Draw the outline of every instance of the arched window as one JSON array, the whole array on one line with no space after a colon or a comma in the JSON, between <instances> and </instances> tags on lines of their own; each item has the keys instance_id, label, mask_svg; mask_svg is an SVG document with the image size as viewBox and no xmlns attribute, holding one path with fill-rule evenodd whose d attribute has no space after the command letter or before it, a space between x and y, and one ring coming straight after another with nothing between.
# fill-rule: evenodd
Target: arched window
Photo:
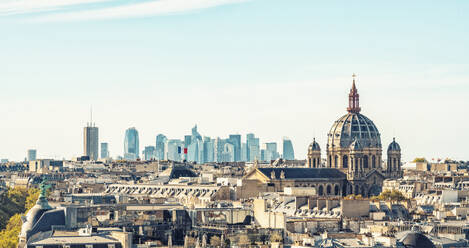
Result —
<instances>
[{"instance_id":1,"label":"arched window","mask_svg":"<svg viewBox=\"0 0 469 248\"><path fill-rule=\"evenodd\" d=\"M345 155L343 156L342 165L343 168L348 168L348 157L349 156Z\"/></svg>"},{"instance_id":2,"label":"arched window","mask_svg":"<svg viewBox=\"0 0 469 248\"><path fill-rule=\"evenodd\" d=\"M331 185L327 185L327 189L326 187L327 191L326 189L327 195L331 195L332 188Z\"/></svg>"},{"instance_id":3,"label":"arched window","mask_svg":"<svg viewBox=\"0 0 469 248\"><path fill-rule=\"evenodd\" d=\"M334 195L337 195L335 196L339 195L339 185L335 185L334 190Z\"/></svg>"},{"instance_id":4,"label":"arched window","mask_svg":"<svg viewBox=\"0 0 469 248\"><path fill-rule=\"evenodd\" d=\"M393 158L393 170L396 171L397 163L396 158Z\"/></svg>"},{"instance_id":5,"label":"arched window","mask_svg":"<svg viewBox=\"0 0 469 248\"><path fill-rule=\"evenodd\" d=\"M376 158L374 154L372 157L372 168L376 168Z\"/></svg>"},{"instance_id":6,"label":"arched window","mask_svg":"<svg viewBox=\"0 0 469 248\"><path fill-rule=\"evenodd\" d=\"M338 157L339 156L335 155L334 160L334 167L337 168L338 168Z\"/></svg>"},{"instance_id":7,"label":"arched window","mask_svg":"<svg viewBox=\"0 0 469 248\"><path fill-rule=\"evenodd\" d=\"M313 159L313 168L316 168L316 159Z\"/></svg>"},{"instance_id":8,"label":"arched window","mask_svg":"<svg viewBox=\"0 0 469 248\"><path fill-rule=\"evenodd\" d=\"M321 185L320 184L318 192L319 196L322 196L324 192L323 191L323 186Z\"/></svg>"},{"instance_id":9,"label":"arched window","mask_svg":"<svg viewBox=\"0 0 469 248\"><path fill-rule=\"evenodd\" d=\"M355 163L355 171L358 171L359 169L358 158L355 158L354 165Z\"/></svg>"},{"instance_id":10,"label":"arched window","mask_svg":"<svg viewBox=\"0 0 469 248\"><path fill-rule=\"evenodd\" d=\"M366 154L363 159L363 166L364 168L368 168L368 157Z\"/></svg>"},{"instance_id":11,"label":"arched window","mask_svg":"<svg viewBox=\"0 0 469 248\"><path fill-rule=\"evenodd\" d=\"M329 162L329 167L332 167L332 157L333 156L329 155L329 159L328 164Z\"/></svg>"}]
</instances>

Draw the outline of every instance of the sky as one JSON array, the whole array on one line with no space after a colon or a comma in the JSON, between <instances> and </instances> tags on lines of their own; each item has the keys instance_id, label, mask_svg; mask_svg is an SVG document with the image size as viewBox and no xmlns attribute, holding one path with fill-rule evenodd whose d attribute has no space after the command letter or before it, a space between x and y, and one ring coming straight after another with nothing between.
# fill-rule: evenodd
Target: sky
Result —
<instances>
[{"instance_id":1,"label":"sky","mask_svg":"<svg viewBox=\"0 0 469 248\"><path fill-rule=\"evenodd\" d=\"M90 119L90 107L93 107L93 120L99 128L101 142L108 142L111 156L122 155L125 129L136 126L140 135L140 148L155 144L155 136L161 132L169 138L183 138L196 123L201 134L212 138L238 134L254 133L264 142L280 142L284 135L292 139L297 159L305 159L308 145L315 137L321 146L325 158L326 135L335 120L346 113L347 99L352 80L351 75L356 72L362 113L373 120L381 133L384 152L394 136L400 144L404 161L418 157L469 160L468 132L469 114L469 31L469 1L389 1L233 0L0 0L0 158L23 161L27 149L38 149L38 158L70 158L83 154L83 128Z\"/></svg>"}]
</instances>

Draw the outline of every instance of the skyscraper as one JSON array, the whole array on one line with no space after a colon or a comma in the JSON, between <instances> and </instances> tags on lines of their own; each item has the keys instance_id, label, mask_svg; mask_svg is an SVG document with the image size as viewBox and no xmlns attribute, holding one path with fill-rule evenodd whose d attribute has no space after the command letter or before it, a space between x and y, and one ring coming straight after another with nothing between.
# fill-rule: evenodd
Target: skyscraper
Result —
<instances>
[{"instance_id":1,"label":"skyscraper","mask_svg":"<svg viewBox=\"0 0 469 248\"><path fill-rule=\"evenodd\" d=\"M204 152L203 151L204 147L203 144L202 137L197 130L197 125L195 125L192 129L190 139L185 136L185 146L187 149L187 160L193 162L202 163L204 160L203 156ZM189 141L189 145L187 145L188 140Z\"/></svg>"},{"instance_id":2,"label":"skyscraper","mask_svg":"<svg viewBox=\"0 0 469 248\"><path fill-rule=\"evenodd\" d=\"M84 126L84 156L88 156L92 160L97 160L98 158L99 146L99 134L98 127L97 127L93 124L95 123L89 122L85 128Z\"/></svg>"},{"instance_id":3,"label":"skyscraper","mask_svg":"<svg viewBox=\"0 0 469 248\"><path fill-rule=\"evenodd\" d=\"M27 159L28 161L32 161L36 160L37 156L37 151L34 149L30 149L28 150L27 151Z\"/></svg>"},{"instance_id":4,"label":"skyscraper","mask_svg":"<svg viewBox=\"0 0 469 248\"><path fill-rule=\"evenodd\" d=\"M108 143L101 143L101 158L104 159L109 158L109 156Z\"/></svg>"},{"instance_id":5,"label":"skyscraper","mask_svg":"<svg viewBox=\"0 0 469 248\"><path fill-rule=\"evenodd\" d=\"M167 140L166 136L162 134L158 134L156 137L156 147L155 145L156 151L156 159L159 160L164 160L166 151L165 148L166 147L165 145L167 141Z\"/></svg>"},{"instance_id":6,"label":"skyscraper","mask_svg":"<svg viewBox=\"0 0 469 248\"><path fill-rule=\"evenodd\" d=\"M144 160L148 161L149 160L155 159L156 150L154 146L146 146L144 149L143 154Z\"/></svg>"},{"instance_id":7,"label":"skyscraper","mask_svg":"<svg viewBox=\"0 0 469 248\"><path fill-rule=\"evenodd\" d=\"M263 160L267 161L268 162L273 161L271 160L276 160L279 156L278 152L277 151L277 143L275 142L268 142L270 143L265 143L265 151Z\"/></svg>"},{"instance_id":8,"label":"skyscraper","mask_svg":"<svg viewBox=\"0 0 469 248\"><path fill-rule=\"evenodd\" d=\"M250 148L252 141L255 137L253 133L248 133L250 134L246 134L246 161L250 161Z\"/></svg>"},{"instance_id":9,"label":"skyscraper","mask_svg":"<svg viewBox=\"0 0 469 248\"><path fill-rule=\"evenodd\" d=\"M246 143L242 143L241 146L241 161L242 161L246 162L248 159L247 155L248 153L247 145Z\"/></svg>"},{"instance_id":10,"label":"skyscraper","mask_svg":"<svg viewBox=\"0 0 469 248\"><path fill-rule=\"evenodd\" d=\"M236 162L241 161L241 135L233 134L235 135L229 135L229 143L233 145L234 147L234 161Z\"/></svg>"},{"instance_id":11,"label":"skyscraper","mask_svg":"<svg viewBox=\"0 0 469 248\"><path fill-rule=\"evenodd\" d=\"M125 134L124 149L124 158L128 160L135 160L139 158L139 137L138 132L134 127L127 129Z\"/></svg>"},{"instance_id":12,"label":"skyscraper","mask_svg":"<svg viewBox=\"0 0 469 248\"><path fill-rule=\"evenodd\" d=\"M181 161L182 154L181 153L182 147L184 143L183 142L183 141L176 139L171 139L166 142L166 158L169 160L177 161Z\"/></svg>"},{"instance_id":13,"label":"skyscraper","mask_svg":"<svg viewBox=\"0 0 469 248\"><path fill-rule=\"evenodd\" d=\"M214 162L214 143L215 141L209 137L204 137L203 146L204 158L204 162Z\"/></svg>"},{"instance_id":14,"label":"skyscraper","mask_svg":"<svg viewBox=\"0 0 469 248\"><path fill-rule=\"evenodd\" d=\"M294 160L294 153L293 146L291 141L288 137L284 137L283 140L283 158L286 160Z\"/></svg>"}]
</instances>

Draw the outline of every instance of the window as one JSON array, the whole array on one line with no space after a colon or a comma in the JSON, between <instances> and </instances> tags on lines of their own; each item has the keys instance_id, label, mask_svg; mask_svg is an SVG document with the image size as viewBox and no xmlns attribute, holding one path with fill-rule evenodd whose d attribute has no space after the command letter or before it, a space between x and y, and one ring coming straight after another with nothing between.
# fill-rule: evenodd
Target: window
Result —
<instances>
[{"instance_id":1,"label":"window","mask_svg":"<svg viewBox=\"0 0 469 248\"><path fill-rule=\"evenodd\" d=\"M327 186L326 190L327 188L326 192L327 190L327 195L330 195L331 193L331 185L327 185Z\"/></svg>"},{"instance_id":2,"label":"window","mask_svg":"<svg viewBox=\"0 0 469 248\"><path fill-rule=\"evenodd\" d=\"M334 195L339 195L339 185L335 185L334 190Z\"/></svg>"},{"instance_id":3,"label":"window","mask_svg":"<svg viewBox=\"0 0 469 248\"><path fill-rule=\"evenodd\" d=\"M363 160L363 164L364 168L368 168L368 157L369 156L365 155Z\"/></svg>"},{"instance_id":4,"label":"window","mask_svg":"<svg viewBox=\"0 0 469 248\"><path fill-rule=\"evenodd\" d=\"M376 158L373 154L372 159L372 168L376 168Z\"/></svg>"},{"instance_id":5,"label":"window","mask_svg":"<svg viewBox=\"0 0 469 248\"><path fill-rule=\"evenodd\" d=\"M338 166L338 157L339 156L335 155L334 160L334 167L337 168Z\"/></svg>"},{"instance_id":6,"label":"window","mask_svg":"<svg viewBox=\"0 0 469 248\"><path fill-rule=\"evenodd\" d=\"M319 187L319 191L318 189L319 196L322 196L324 192L323 191L323 187L321 184Z\"/></svg>"},{"instance_id":7,"label":"window","mask_svg":"<svg viewBox=\"0 0 469 248\"><path fill-rule=\"evenodd\" d=\"M348 157L349 156L345 155L343 156L342 165L343 168L348 168Z\"/></svg>"}]
</instances>

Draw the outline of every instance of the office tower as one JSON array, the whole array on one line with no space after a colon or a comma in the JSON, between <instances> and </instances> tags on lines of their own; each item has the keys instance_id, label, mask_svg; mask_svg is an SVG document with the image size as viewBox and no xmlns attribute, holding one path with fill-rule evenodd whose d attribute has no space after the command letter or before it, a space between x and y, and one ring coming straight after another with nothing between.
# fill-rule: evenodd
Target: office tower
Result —
<instances>
[{"instance_id":1,"label":"office tower","mask_svg":"<svg viewBox=\"0 0 469 248\"><path fill-rule=\"evenodd\" d=\"M196 140L194 140L187 148L187 161L194 162L198 162L199 160L199 142Z\"/></svg>"},{"instance_id":2,"label":"office tower","mask_svg":"<svg viewBox=\"0 0 469 248\"><path fill-rule=\"evenodd\" d=\"M260 152L259 138L252 138L250 141L248 146L249 158L248 158L250 162L261 159Z\"/></svg>"},{"instance_id":3,"label":"office tower","mask_svg":"<svg viewBox=\"0 0 469 248\"><path fill-rule=\"evenodd\" d=\"M202 136L198 133L197 129L197 125L195 125L192 129L190 139L185 136L185 147L187 147L187 160L192 162L201 163L204 161L203 154L203 145ZM187 145L187 141L191 141L189 145Z\"/></svg>"},{"instance_id":4,"label":"office tower","mask_svg":"<svg viewBox=\"0 0 469 248\"><path fill-rule=\"evenodd\" d=\"M214 162L214 146L215 140L210 138L211 137L204 137L203 146L204 158L204 162Z\"/></svg>"},{"instance_id":5,"label":"office tower","mask_svg":"<svg viewBox=\"0 0 469 248\"><path fill-rule=\"evenodd\" d=\"M234 145L230 144L229 142L225 142L223 146L223 149L221 155L221 162L234 162L234 154L235 156L234 149Z\"/></svg>"},{"instance_id":6,"label":"office tower","mask_svg":"<svg viewBox=\"0 0 469 248\"><path fill-rule=\"evenodd\" d=\"M247 155L248 153L247 149L247 145L246 143L242 143L241 146L241 161L246 162L247 160Z\"/></svg>"},{"instance_id":7,"label":"office tower","mask_svg":"<svg viewBox=\"0 0 469 248\"><path fill-rule=\"evenodd\" d=\"M183 147L184 143L180 140L176 139L171 139L166 142L166 148L165 148L167 155L166 153L166 157L168 160L177 161L181 161L183 156Z\"/></svg>"},{"instance_id":8,"label":"office tower","mask_svg":"<svg viewBox=\"0 0 469 248\"><path fill-rule=\"evenodd\" d=\"M124 158L127 160L135 160L139 158L139 138L138 131L133 127L128 129L127 129L125 133L124 150Z\"/></svg>"},{"instance_id":9,"label":"office tower","mask_svg":"<svg viewBox=\"0 0 469 248\"><path fill-rule=\"evenodd\" d=\"M167 140L166 136L162 134L158 134L156 137L156 147L155 145L156 151L156 157L154 157L158 160L164 160L166 151L165 149L165 145L167 141Z\"/></svg>"},{"instance_id":10,"label":"office tower","mask_svg":"<svg viewBox=\"0 0 469 248\"><path fill-rule=\"evenodd\" d=\"M146 161L155 159L156 155L156 150L154 146L147 146L144 148L143 155L145 161Z\"/></svg>"},{"instance_id":11,"label":"office tower","mask_svg":"<svg viewBox=\"0 0 469 248\"><path fill-rule=\"evenodd\" d=\"M294 153L293 146L291 141L288 137L284 137L283 140L283 158L286 160L294 160Z\"/></svg>"},{"instance_id":12,"label":"office tower","mask_svg":"<svg viewBox=\"0 0 469 248\"><path fill-rule=\"evenodd\" d=\"M37 159L37 151L34 149L30 149L28 150L27 151L27 161L33 161Z\"/></svg>"},{"instance_id":13,"label":"office tower","mask_svg":"<svg viewBox=\"0 0 469 248\"><path fill-rule=\"evenodd\" d=\"M226 144L226 140L225 139L221 139L218 137L217 137L214 143L215 162L225 162L223 159L224 145Z\"/></svg>"},{"instance_id":14,"label":"office tower","mask_svg":"<svg viewBox=\"0 0 469 248\"><path fill-rule=\"evenodd\" d=\"M279 159L279 154L277 150L277 143L275 142L268 142L270 143L265 143L264 146L265 152L264 157L264 161L271 162L269 161L276 160L278 157Z\"/></svg>"},{"instance_id":15,"label":"office tower","mask_svg":"<svg viewBox=\"0 0 469 248\"><path fill-rule=\"evenodd\" d=\"M255 139L255 135L252 133L250 133L246 135L246 147L247 145L246 152L246 161L251 161L250 158L251 157L250 154L250 150L251 142L252 144L254 137Z\"/></svg>"},{"instance_id":16,"label":"office tower","mask_svg":"<svg viewBox=\"0 0 469 248\"><path fill-rule=\"evenodd\" d=\"M101 158L104 159L109 158L109 154L108 143L101 143Z\"/></svg>"},{"instance_id":17,"label":"office tower","mask_svg":"<svg viewBox=\"0 0 469 248\"><path fill-rule=\"evenodd\" d=\"M261 158L261 153L260 146L254 144L250 146L249 152L250 156L249 161L252 162L256 160L260 160ZM257 137L257 142L259 142L259 140Z\"/></svg>"},{"instance_id":18,"label":"office tower","mask_svg":"<svg viewBox=\"0 0 469 248\"><path fill-rule=\"evenodd\" d=\"M88 156L91 160L97 160L98 158L99 146L99 134L98 127L97 127L93 124L95 123L89 122L85 128L84 126L84 156Z\"/></svg>"},{"instance_id":19,"label":"office tower","mask_svg":"<svg viewBox=\"0 0 469 248\"><path fill-rule=\"evenodd\" d=\"M240 135L234 134L236 135L229 135L229 141L234 147L234 161L241 161L241 135Z\"/></svg>"},{"instance_id":20,"label":"office tower","mask_svg":"<svg viewBox=\"0 0 469 248\"><path fill-rule=\"evenodd\" d=\"M192 142L192 135L185 135L184 138L184 147L189 147L189 146Z\"/></svg>"}]
</instances>

